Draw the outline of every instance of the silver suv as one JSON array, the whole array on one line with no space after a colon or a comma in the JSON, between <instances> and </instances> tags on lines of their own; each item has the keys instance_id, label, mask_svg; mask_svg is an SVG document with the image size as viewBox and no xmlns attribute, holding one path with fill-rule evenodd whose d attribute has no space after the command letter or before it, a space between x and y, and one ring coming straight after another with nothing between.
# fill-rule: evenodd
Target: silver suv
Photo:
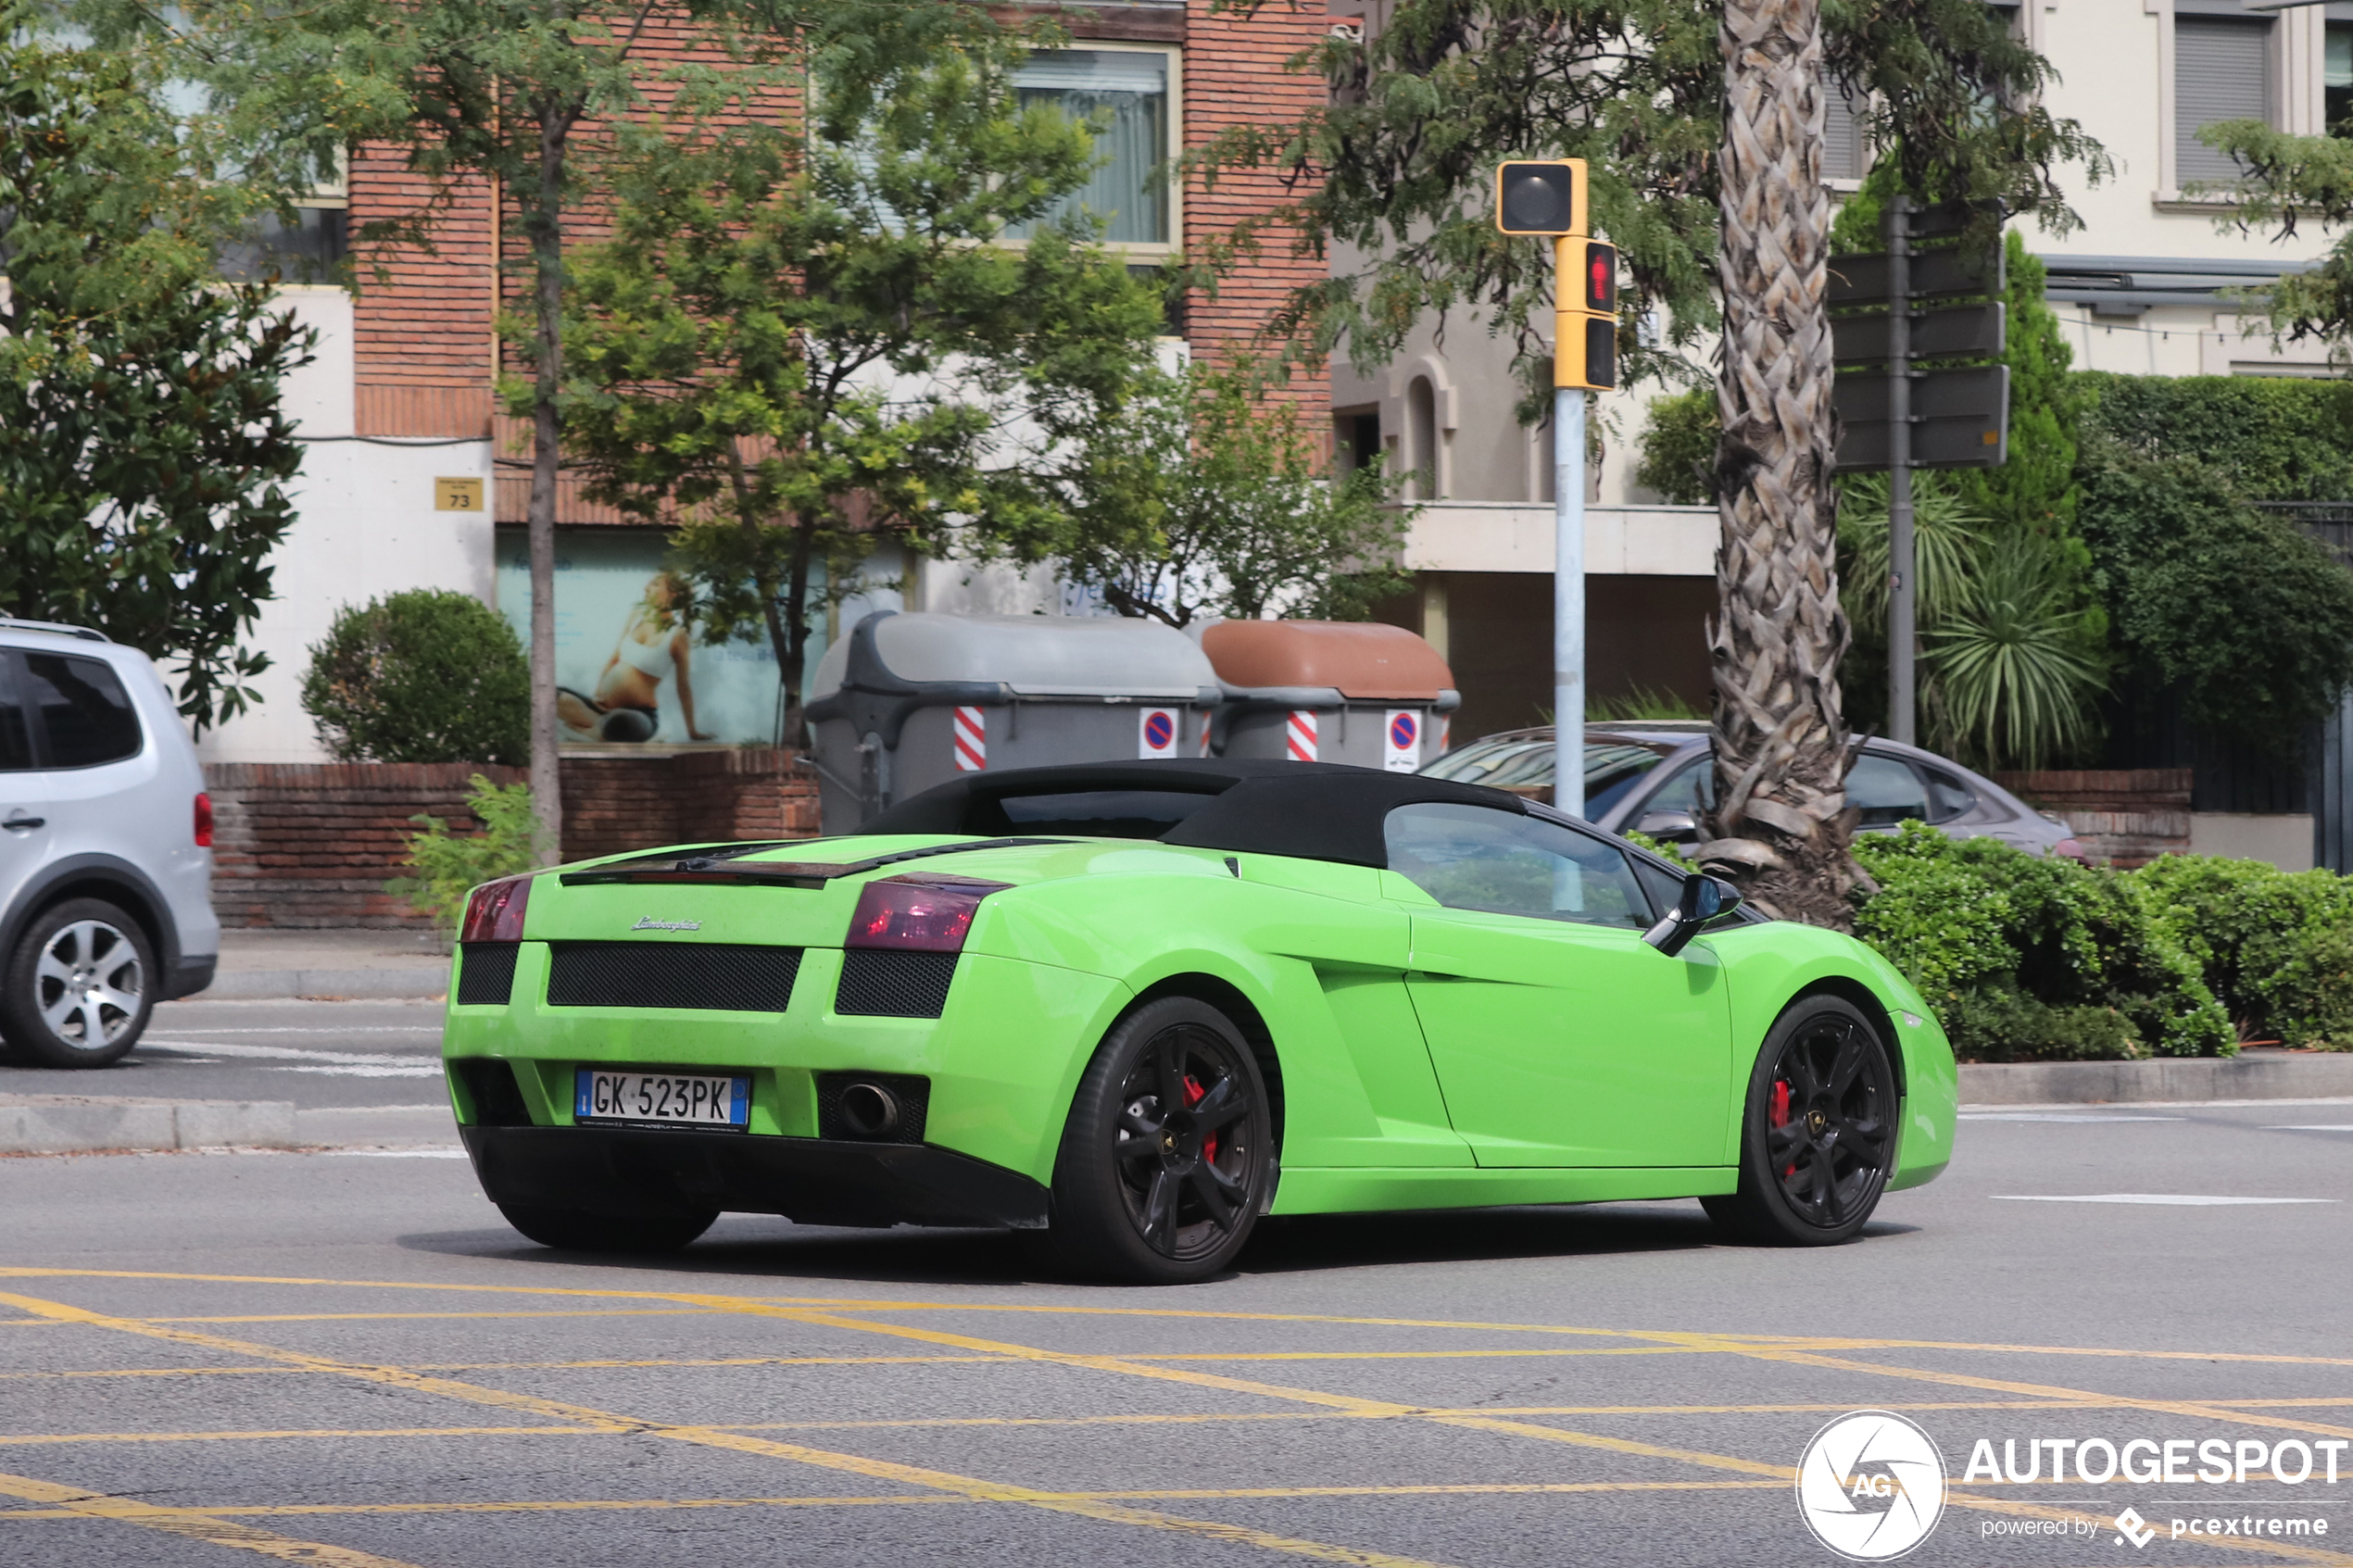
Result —
<instances>
[{"instance_id":1,"label":"silver suv","mask_svg":"<svg viewBox=\"0 0 2353 1568\"><path fill-rule=\"evenodd\" d=\"M19 1056L54 1067L104 1067L134 1046L157 1002L195 993L211 984L220 929L210 904L212 813L195 751L163 680L146 656L84 628L0 619L0 1034Z\"/></svg>"}]
</instances>

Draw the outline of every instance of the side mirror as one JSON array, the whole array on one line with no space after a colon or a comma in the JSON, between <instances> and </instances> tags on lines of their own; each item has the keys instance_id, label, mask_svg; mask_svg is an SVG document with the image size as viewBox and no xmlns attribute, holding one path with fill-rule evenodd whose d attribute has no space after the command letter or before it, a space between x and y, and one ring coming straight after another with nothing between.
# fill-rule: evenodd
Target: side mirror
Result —
<instances>
[{"instance_id":1,"label":"side mirror","mask_svg":"<svg viewBox=\"0 0 2353 1568\"><path fill-rule=\"evenodd\" d=\"M1693 872L1684 880L1676 908L1646 933L1643 939L1669 958L1678 955L1708 922L1735 909L1742 900L1738 891L1725 883L1703 873Z\"/></svg>"},{"instance_id":2,"label":"side mirror","mask_svg":"<svg viewBox=\"0 0 2353 1568\"><path fill-rule=\"evenodd\" d=\"M1691 812L1680 810L1655 810L1645 813L1634 825L1636 831L1653 839L1664 842L1695 841L1699 836L1699 829L1696 820Z\"/></svg>"}]
</instances>

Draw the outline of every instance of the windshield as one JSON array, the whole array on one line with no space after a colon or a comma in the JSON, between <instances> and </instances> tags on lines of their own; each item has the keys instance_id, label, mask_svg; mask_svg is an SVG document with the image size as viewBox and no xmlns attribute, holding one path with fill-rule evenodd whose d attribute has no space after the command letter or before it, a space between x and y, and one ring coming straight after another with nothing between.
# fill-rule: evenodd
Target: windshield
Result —
<instances>
[{"instance_id":1,"label":"windshield","mask_svg":"<svg viewBox=\"0 0 2353 1568\"><path fill-rule=\"evenodd\" d=\"M1426 775L1525 793L1542 791L1548 797L1554 780L1554 738L1548 735L1500 737L1477 743L1443 758L1423 770ZM1589 741L1585 746L1585 814L1590 820L1608 810L1662 759L1663 752L1645 746L1619 741Z\"/></svg>"}]
</instances>

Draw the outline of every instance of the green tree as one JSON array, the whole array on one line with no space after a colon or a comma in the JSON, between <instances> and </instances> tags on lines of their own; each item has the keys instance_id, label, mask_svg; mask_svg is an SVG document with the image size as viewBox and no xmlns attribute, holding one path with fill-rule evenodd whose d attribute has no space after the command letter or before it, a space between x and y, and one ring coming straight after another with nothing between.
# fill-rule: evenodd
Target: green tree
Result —
<instances>
[{"instance_id":1,"label":"green tree","mask_svg":"<svg viewBox=\"0 0 2353 1568\"><path fill-rule=\"evenodd\" d=\"M238 712L257 695L245 684L270 665L267 656L240 645L271 592L267 558L294 520L283 485L297 472L301 453L278 403L283 376L308 361L311 335L269 307L264 286L222 287L211 282L214 247L249 214L244 194L188 139L141 61L42 42L30 10L0 7L0 613L91 625L160 659L177 676L179 709L201 730Z\"/></svg>"},{"instance_id":2,"label":"green tree","mask_svg":"<svg viewBox=\"0 0 2353 1568\"><path fill-rule=\"evenodd\" d=\"M2119 652L2142 690L2179 687L2187 718L2205 729L2283 759L2299 756L2306 728L2329 715L2353 676L2353 578L2323 547L2294 527L2248 507L2223 474L2194 458L2147 456L2107 439L2091 439L2083 452L2080 526L2097 563L2095 579Z\"/></svg>"},{"instance_id":3,"label":"green tree","mask_svg":"<svg viewBox=\"0 0 2353 1568\"><path fill-rule=\"evenodd\" d=\"M963 48L847 52L812 60L813 118L767 139L645 159L621 181L612 240L578 258L566 328L568 447L601 495L650 521L676 521L673 559L697 582L705 637L768 640L785 683L786 737L796 736L814 577L837 578L891 534L927 551L958 542L1036 558L1061 533L1042 474L1044 451L1115 408L1158 324L1158 295L1100 246L1088 218L1052 215L1091 171L1091 134L1047 107L1023 107L1011 77L1026 42L973 37Z\"/></svg>"},{"instance_id":4,"label":"green tree","mask_svg":"<svg viewBox=\"0 0 2353 1568\"><path fill-rule=\"evenodd\" d=\"M1396 564L1414 511L1388 505L1394 485L1377 458L1340 473L1302 426L1295 404L1269 395L1265 378L1247 361L1151 375L1121 418L1090 430L1066 475L1071 503L1071 535L1057 551L1074 580L1094 584L1119 613L1184 627L1203 612L1241 620L1280 615L1339 620L1365 620L1375 603L1406 590L1412 578Z\"/></svg>"},{"instance_id":5,"label":"green tree","mask_svg":"<svg viewBox=\"0 0 2353 1568\"><path fill-rule=\"evenodd\" d=\"M911 40L996 30L986 11L950 0L682 0L661 12L648 0L327 0L299 6L257 6L241 0L190 0L164 8L138 0L66 0L71 13L107 48L153 50L173 75L208 94L210 128L245 167L283 185L329 170L358 142L402 144L426 192L410 216L363 225L359 241L428 245L464 187L486 180L515 207L522 240L515 264L526 280L528 390L521 395L533 426L528 526L532 598L529 646L533 682L531 787L540 809L543 856L553 861L561 831L554 665L554 529L565 371L561 328L573 231L582 213L604 205L608 165L685 126L725 133L789 107L803 60L835 52L892 51ZM693 28L697 48L682 56L669 47L680 24Z\"/></svg>"},{"instance_id":6,"label":"green tree","mask_svg":"<svg viewBox=\"0 0 2353 1568\"><path fill-rule=\"evenodd\" d=\"M506 619L469 595L421 588L340 610L322 642L313 646L302 690L303 706L313 717L324 747L339 760L421 763L473 762L517 766L528 758L529 669L519 641Z\"/></svg>"},{"instance_id":7,"label":"green tree","mask_svg":"<svg viewBox=\"0 0 2353 1568\"><path fill-rule=\"evenodd\" d=\"M2053 178L2059 162L2101 163L2095 144L2038 106L2050 68L1975 0L1866 0L1823 7L1736 0L1716 10L1646 0L1402 0L1359 40L1336 31L1301 63L1332 82L1330 99L1294 126L1237 129L1207 152L1212 167L1280 167L1302 194L1239 235L1241 251L1271 223L1297 224L1310 246L1344 246L1362 261L1295 294L1282 320L1310 353L1342 345L1359 364L1379 363L1431 315L1458 309L1514 343L1531 422L1549 400L1550 246L1496 234L1489 209L1493 166L1504 157L1569 156L1590 160L1592 224L1620 250L1621 347L1635 377L1721 325L1718 393L1725 426L1713 466L1724 535L1713 645L1718 801L1712 854L1742 877L1761 908L1838 925L1848 919L1842 787L1847 755L1837 667L1848 633L1836 596L1829 330L1822 307L1827 214L1818 165L1825 82L1850 92L1875 139L1897 149L1906 189L1940 189L2072 223ZM1640 327L1664 307L1668 329L1655 348Z\"/></svg>"}]
</instances>

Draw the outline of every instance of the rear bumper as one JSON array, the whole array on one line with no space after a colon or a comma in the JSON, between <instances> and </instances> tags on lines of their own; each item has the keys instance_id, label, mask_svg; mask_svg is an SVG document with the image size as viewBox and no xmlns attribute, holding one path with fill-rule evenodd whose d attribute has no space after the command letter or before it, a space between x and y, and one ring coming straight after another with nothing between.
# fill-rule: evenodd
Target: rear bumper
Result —
<instances>
[{"instance_id":1,"label":"rear bumper","mask_svg":"<svg viewBox=\"0 0 2353 1568\"><path fill-rule=\"evenodd\" d=\"M686 1210L775 1213L809 1224L1045 1227L1049 1217L1049 1190L1026 1175L933 1147L774 1135L620 1128L469 1125L460 1130L481 1184L493 1201L626 1213Z\"/></svg>"},{"instance_id":2,"label":"rear bumper","mask_svg":"<svg viewBox=\"0 0 2353 1568\"><path fill-rule=\"evenodd\" d=\"M162 1000L173 1000L199 993L209 987L216 976L217 954L194 957L182 957L170 968Z\"/></svg>"}]
</instances>

